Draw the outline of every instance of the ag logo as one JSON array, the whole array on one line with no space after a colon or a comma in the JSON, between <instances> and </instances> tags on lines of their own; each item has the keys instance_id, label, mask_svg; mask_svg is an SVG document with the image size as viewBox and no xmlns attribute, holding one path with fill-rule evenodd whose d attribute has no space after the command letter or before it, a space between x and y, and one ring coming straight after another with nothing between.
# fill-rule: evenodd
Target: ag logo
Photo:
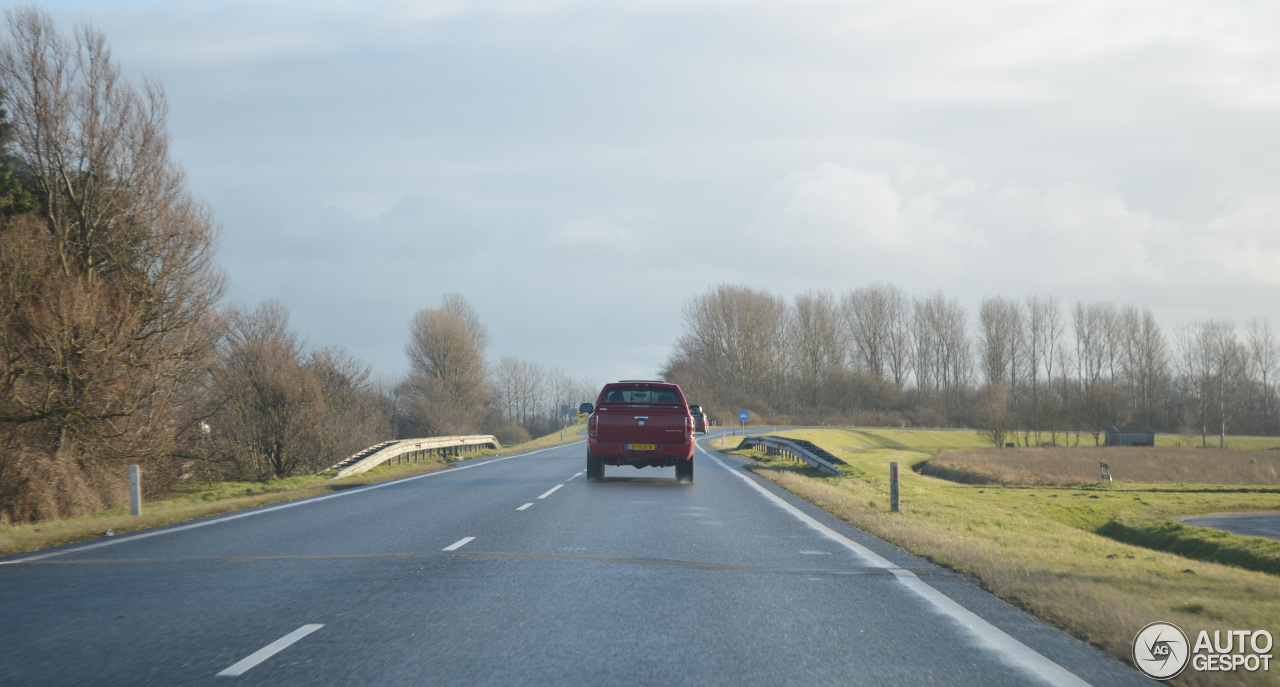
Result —
<instances>
[{"instance_id":1,"label":"ag logo","mask_svg":"<svg viewBox=\"0 0 1280 687\"><path fill-rule=\"evenodd\" d=\"M1142 628L1135 638L1133 646L1133 656L1135 664L1145 675L1158 680L1166 680L1174 677L1181 673L1188 663L1190 656L1190 647L1186 635L1175 625L1165 622L1154 622Z\"/></svg>"}]
</instances>

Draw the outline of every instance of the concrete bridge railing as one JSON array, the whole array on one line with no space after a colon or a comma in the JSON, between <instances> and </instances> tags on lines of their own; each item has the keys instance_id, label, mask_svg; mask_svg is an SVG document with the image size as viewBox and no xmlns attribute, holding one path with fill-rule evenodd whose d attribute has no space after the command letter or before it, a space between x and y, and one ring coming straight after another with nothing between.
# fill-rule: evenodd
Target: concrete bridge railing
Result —
<instances>
[{"instance_id":1,"label":"concrete bridge railing","mask_svg":"<svg viewBox=\"0 0 1280 687\"><path fill-rule=\"evenodd\" d=\"M483 448L502 448L500 443L493 435L464 435L454 436L409 439L389 441L369 447L334 465L328 470L337 470L334 479L364 472L382 464L389 464L424 459L428 456L441 457L459 455L463 452L477 450Z\"/></svg>"}]
</instances>

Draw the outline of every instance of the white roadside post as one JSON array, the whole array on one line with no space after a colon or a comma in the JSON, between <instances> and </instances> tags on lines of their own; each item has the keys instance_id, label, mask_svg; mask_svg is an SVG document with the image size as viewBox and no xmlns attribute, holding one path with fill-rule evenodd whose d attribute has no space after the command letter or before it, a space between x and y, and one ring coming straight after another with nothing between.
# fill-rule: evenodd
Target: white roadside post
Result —
<instances>
[{"instance_id":1,"label":"white roadside post","mask_svg":"<svg viewBox=\"0 0 1280 687\"><path fill-rule=\"evenodd\" d=\"M899 487L898 466L898 462L890 462L890 504L891 512L899 512Z\"/></svg>"},{"instance_id":2,"label":"white roadside post","mask_svg":"<svg viewBox=\"0 0 1280 687\"><path fill-rule=\"evenodd\" d=\"M129 465L130 493L130 504L131 514L137 516L141 514L141 507L140 476L139 465Z\"/></svg>"}]
</instances>

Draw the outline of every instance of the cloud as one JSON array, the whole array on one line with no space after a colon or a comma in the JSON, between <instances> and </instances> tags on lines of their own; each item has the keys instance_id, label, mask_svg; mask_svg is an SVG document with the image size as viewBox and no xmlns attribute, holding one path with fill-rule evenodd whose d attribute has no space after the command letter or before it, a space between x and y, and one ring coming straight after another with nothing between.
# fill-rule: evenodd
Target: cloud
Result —
<instances>
[{"instance_id":1,"label":"cloud","mask_svg":"<svg viewBox=\"0 0 1280 687\"><path fill-rule=\"evenodd\" d=\"M1192 253L1201 235L1131 207L1117 194L1065 182L1045 189L1011 183L994 185L957 175L944 168L905 168L893 174L879 174L827 163L812 169L789 172L774 188L751 226L756 251L764 251L810 275L818 268L830 274L870 273L877 279L911 283L921 276L927 281L961 290L998 290L1022 292L1124 283L1163 284L1181 264L1178 256ZM1209 270L1225 275L1236 259L1228 251ZM1262 210L1236 211L1257 221ZM1200 249L1200 259L1213 259Z\"/></svg>"},{"instance_id":2,"label":"cloud","mask_svg":"<svg viewBox=\"0 0 1280 687\"><path fill-rule=\"evenodd\" d=\"M1255 284L1273 288L1280 287L1280 232L1275 231L1280 222L1280 194L1258 194L1227 200L1232 207L1229 212L1210 221L1205 231L1186 237L1186 246L1180 253L1185 273L1197 281L1237 284L1244 287Z\"/></svg>"},{"instance_id":3,"label":"cloud","mask_svg":"<svg viewBox=\"0 0 1280 687\"><path fill-rule=\"evenodd\" d=\"M842 291L879 279L918 293L941 288L965 297L1046 292L1063 297L1133 300L1198 316L1265 314L1280 294L1280 234L1274 231L1280 184L1280 91L1272 86L1280 52L1280 5L1172 0L1024 3L1019 0L838 2L577 0L229 2L51 4L62 26L84 17L103 29L127 76L156 76L170 93L173 151L224 227L221 252L239 300L282 297L319 343L343 343L387 372L401 369L402 322L418 307L433 305L446 290L474 297L494 332L495 354L512 353L603 377L625 363L653 370L677 334L684 300L717 282L748 283L790 294L811 286ZM586 346L595 331L626 331L607 346ZM618 283L623 268L645 276Z\"/></svg>"},{"instance_id":4,"label":"cloud","mask_svg":"<svg viewBox=\"0 0 1280 687\"><path fill-rule=\"evenodd\" d=\"M399 197L394 194L365 191L331 193L320 200L322 207L332 208L345 213L354 219L363 221L377 218L389 214Z\"/></svg>"},{"instance_id":5,"label":"cloud","mask_svg":"<svg viewBox=\"0 0 1280 687\"><path fill-rule=\"evenodd\" d=\"M766 203L763 217L753 233L764 242L780 242L803 245L807 250L840 250L867 246L895 253L908 244L910 224L904 216L902 199L886 177L827 163L815 169L792 172L774 189Z\"/></svg>"},{"instance_id":6,"label":"cloud","mask_svg":"<svg viewBox=\"0 0 1280 687\"><path fill-rule=\"evenodd\" d=\"M609 222L581 220L574 220L566 223L548 234L548 239L551 243L561 247L579 247L585 245L602 245L613 249L633 250L639 246L638 238L630 231Z\"/></svg>"}]
</instances>

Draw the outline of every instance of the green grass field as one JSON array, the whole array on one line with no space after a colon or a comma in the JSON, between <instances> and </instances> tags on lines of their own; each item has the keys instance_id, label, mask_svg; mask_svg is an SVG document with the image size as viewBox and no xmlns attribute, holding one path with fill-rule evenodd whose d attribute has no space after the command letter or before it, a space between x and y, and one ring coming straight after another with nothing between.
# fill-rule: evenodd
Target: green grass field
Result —
<instances>
[{"instance_id":1,"label":"green grass field","mask_svg":"<svg viewBox=\"0 0 1280 687\"><path fill-rule=\"evenodd\" d=\"M1187 485L1098 484L1067 487L1026 487L962 484L912 471L938 451L983 447L976 432L911 430L800 430L781 434L811 440L854 466L846 477L825 477L801 465L753 451L745 452L760 461L753 470L860 528L948 568L973 576L992 592L1128 663L1134 635L1146 624L1158 620L1172 621L1188 632L1252 628L1280 631L1280 577L1242 566L1250 561L1280 562L1280 548L1272 541L1183 526L1168 528L1172 517L1205 513L1280 510L1280 493L1232 492ZM1270 674L1199 674L1188 670L1172 684L1277 684ZM888 512L889 462L900 462L901 513ZM1207 461L1222 452L1202 451ZM1243 448L1252 442L1232 442Z\"/></svg>"},{"instance_id":2,"label":"green grass field","mask_svg":"<svg viewBox=\"0 0 1280 687\"><path fill-rule=\"evenodd\" d=\"M98 537L109 529L116 535L275 503L304 498L442 469L449 464L443 460L377 467L367 472L338 480L322 476L308 476L262 482L193 482L184 491L164 500L146 501L145 494L142 516L131 516L126 508L109 510L87 516L43 523L0 527L0 555L26 552ZM518 445L469 453L462 458L473 458L526 452L574 442L584 438L576 433L584 425L574 425L563 433L557 432Z\"/></svg>"},{"instance_id":3,"label":"green grass field","mask_svg":"<svg viewBox=\"0 0 1280 687\"><path fill-rule=\"evenodd\" d=\"M1280 449L1280 437L1235 437L1228 435L1226 439L1226 448L1231 449L1259 450ZM1202 439L1200 435L1156 435L1156 447L1175 447L1202 448ZM1214 449L1218 448L1219 437L1215 435L1208 435L1207 440L1207 448Z\"/></svg>"}]
</instances>

